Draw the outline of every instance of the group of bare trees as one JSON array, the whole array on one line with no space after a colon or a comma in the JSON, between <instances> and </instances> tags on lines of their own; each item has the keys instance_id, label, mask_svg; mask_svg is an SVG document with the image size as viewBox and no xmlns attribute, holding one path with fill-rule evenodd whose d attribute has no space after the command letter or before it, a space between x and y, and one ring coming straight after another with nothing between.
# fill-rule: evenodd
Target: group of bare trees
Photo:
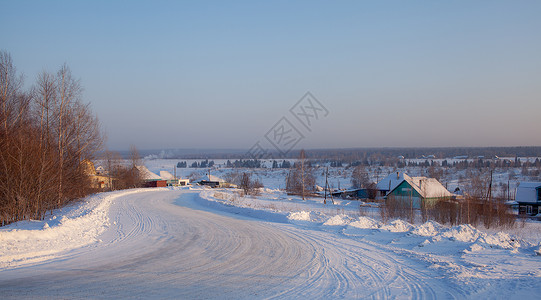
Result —
<instances>
[{"instance_id":1,"label":"group of bare trees","mask_svg":"<svg viewBox=\"0 0 541 300\"><path fill-rule=\"evenodd\" d=\"M261 191L261 188L263 188L263 184L257 179L252 179L251 175L249 173L243 172L240 178L239 189L240 187L243 191L245 195L259 195Z\"/></svg>"},{"instance_id":2,"label":"group of bare trees","mask_svg":"<svg viewBox=\"0 0 541 300\"><path fill-rule=\"evenodd\" d=\"M225 175L225 180L236 185L242 190L244 195L249 195L256 196L260 194L261 190L264 186L262 182L258 178L253 178L251 172L244 172L234 171Z\"/></svg>"},{"instance_id":3,"label":"group of bare trees","mask_svg":"<svg viewBox=\"0 0 541 300\"><path fill-rule=\"evenodd\" d=\"M442 224L458 225L459 224L470 224L474 226L482 225L486 228L511 228L515 226L516 220L516 216L511 212L509 207L504 203L500 201L495 202L491 202L485 199L469 196L461 200L443 199L431 204L422 201L421 213L422 221L434 220Z\"/></svg>"},{"instance_id":4,"label":"group of bare trees","mask_svg":"<svg viewBox=\"0 0 541 300\"><path fill-rule=\"evenodd\" d=\"M304 150L301 150L299 156L299 160L295 163L293 167L290 171L286 179L286 190L288 194L296 195L300 195L304 201L307 196L314 194L316 188L314 171L310 163L306 159L306 155Z\"/></svg>"},{"instance_id":5,"label":"group of bare trees","mask_svg":"<svg viewBox=\"0 0 541 300\"><path fill-rule=\"evenodd\" d=\"M422 222L432 220L442 224L454 225L465 224L470 224L474 226L482 225L486 228L511 228L515 226L516 222L516 217L507 205L501 201L495 202L491 202L485 199L469 196L459 200L450 198L432 199L409 198L388 196L382 204L379 211L381 219L385 222L389 219L402 219L407 220L411 223L415 223L416 219L420 216ZM419 204L421 208L416 208ZM419 210L420 214L416 214Z\"/></svg>"},{"instance_id":6,"label":"group of bare trees","mask_svg":"<svg viewBox=\"0 0 541 300\"><path fill-rule=\"evenodd\" d=\"M102 160L107 171L107 182L105 190L116 190L134 188L142 187L144 184L144 178L137 166L143 165L141 158L137 149L134 145L132 145L128 159L124 159L118 152L110 151L105 151Z\"/></svg>"},{"instance_id":7,"label":"group of bare trees","mask_svg":"<svg viewBox=\"0 0 541 300\"><path fill-rule=\"evenodd\" d=\"M91 159L100 148L103 140L98 121L88 105L83 103L81 99L82 88L79 80L75 79L65 64L55 73L42 72L30 90L23 90L23 77L17 74L10 55L6 52L0 50L0 225L5 225L18 220L27 219L42 219L47 211L63 206L68 202L86 195L91 191L91 184L83 162Z\"/></svg>"}]
</instances>

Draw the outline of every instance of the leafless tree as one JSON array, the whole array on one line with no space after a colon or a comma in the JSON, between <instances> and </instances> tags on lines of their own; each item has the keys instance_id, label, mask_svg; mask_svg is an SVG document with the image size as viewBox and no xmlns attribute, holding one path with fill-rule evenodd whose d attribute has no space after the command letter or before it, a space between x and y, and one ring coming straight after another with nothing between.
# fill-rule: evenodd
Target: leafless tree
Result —
<instances>
[{"instance_id":1,"label":"leafless tree","mask_svg":"<svg viewBox=\"0 0 541 300\"><path fill-rule=\"evenodd\" d=\"M352 186L354 188L367 188L369 187L371 182L370 181L368 173L365 169L365 168L359 165L353 169L351 180Z\"/></svg>"}]
</instances>

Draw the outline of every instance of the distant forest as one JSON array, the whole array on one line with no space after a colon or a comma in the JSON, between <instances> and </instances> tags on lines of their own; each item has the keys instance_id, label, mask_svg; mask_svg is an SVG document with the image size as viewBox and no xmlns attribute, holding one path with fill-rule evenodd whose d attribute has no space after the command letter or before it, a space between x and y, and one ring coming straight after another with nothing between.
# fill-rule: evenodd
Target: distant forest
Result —
<instances>
[{"instance_id":1,"label":"distant forest","mask_svg":"<svg viewBox=\"0 0 541 300\"><path fill-rule=\"evenodd\" d=\"M541 147L533 146L526 147L458 147L436 148L359 148L337 149L306 149L306 155L308 159L325 160L335 160L347 163L369 159L379 159L403 157L407 159L424 158L430 156L437 159L459 157L477 158L482 155L486 158L499 157L541 157ZM220 150L172 149L170 150L154 150L140 151L142 156L150 158L175 159L251 159L247 150ZM294 159L299 157L300 150L294 150L282 155L278 152L268 151L268 157L262 157L272 159Z\"/></svg>"}]
</instances>

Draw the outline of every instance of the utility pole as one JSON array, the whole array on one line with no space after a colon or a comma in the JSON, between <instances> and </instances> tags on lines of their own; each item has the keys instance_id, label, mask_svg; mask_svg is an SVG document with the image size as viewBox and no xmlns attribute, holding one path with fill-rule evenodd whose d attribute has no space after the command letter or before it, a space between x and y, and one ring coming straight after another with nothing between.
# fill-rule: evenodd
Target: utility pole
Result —
<instances>
[{"instance_id":1,"label":"utility pole","mask_svg":"<svg viewBox=\"0 0 541 300\"><path fill-rule=\"evenodd\" d=\"M324 196L324 204L326 204L327 195L328 181L328 166L326 169L325 177L326 175L325 179Z\"/></svg>"},{"instance_id":2,"label":"utility pole","mask_svg":"<svg viewBox=\"0 0 541 300\"><path fill-rule=\"evenodd\" d=\"M492 197L492 180L493 172L491 169L490 176L490 181L488 189L487 197L487 201L488 200L490 201Z\"/></svg>"}]
</instances>

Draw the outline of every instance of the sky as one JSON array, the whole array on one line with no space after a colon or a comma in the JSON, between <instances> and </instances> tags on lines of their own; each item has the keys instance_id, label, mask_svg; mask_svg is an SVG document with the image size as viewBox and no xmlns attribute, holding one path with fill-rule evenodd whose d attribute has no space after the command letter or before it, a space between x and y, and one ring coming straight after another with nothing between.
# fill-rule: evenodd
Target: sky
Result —
<instances>
[{"instance_id":1,"label":"sky","mask_svg":"<svg viewBox=\"0 0 541 300\"><path fill-rule=\"evenodd\" d=\"M106 148L123 151L134 145L140 149L191 148L248 149L255 145L286 151L291 148L519 146L541 146L541 1L54 1L0 0L0 49L10 53L18 72L25 75L25 84L31 87L40 71L56 72L65 62L84 87L83 101L90 103L107 136Z\"/></svg>"}]
</instances>

